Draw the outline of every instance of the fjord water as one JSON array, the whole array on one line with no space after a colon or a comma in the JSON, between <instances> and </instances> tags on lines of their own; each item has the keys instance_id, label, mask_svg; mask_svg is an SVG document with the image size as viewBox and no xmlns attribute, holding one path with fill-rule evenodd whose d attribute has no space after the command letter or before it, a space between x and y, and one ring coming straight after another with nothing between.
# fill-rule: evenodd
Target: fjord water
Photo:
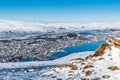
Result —
<instances>
[{"instance_id":1,"label":"fjord water","mask_svg":"<svg viewBox=\"0 0 120 80\"><path fill-rule=\"evenodd\" d=\"M36 58L23 58L19 59L20 62L24 62L33 61L40 61L40 59Z\"/></svg>"},{"instance_id":2,"label":"fjord water","mask_svg":"<svg viewBox=\"0 0 120 80\"><path fill-rule=\"evenodd\" d=\"M52 53L54 54L47 59L52 60L60 58L68 55L74 53L78 52L91 51L95 51L98 47L104 43L104 41L100 41L100 42L86 43L83 44L79 46L74 46L65 48L64 51L66 52L58 52Z\"/></svg>"}]
</instances>

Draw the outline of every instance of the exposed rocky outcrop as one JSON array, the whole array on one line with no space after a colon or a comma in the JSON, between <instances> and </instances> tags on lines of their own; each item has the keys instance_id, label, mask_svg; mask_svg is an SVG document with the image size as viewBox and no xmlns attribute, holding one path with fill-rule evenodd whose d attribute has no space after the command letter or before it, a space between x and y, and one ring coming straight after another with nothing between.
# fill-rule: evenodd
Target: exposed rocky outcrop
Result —
<instances>
[{"instance_id":1,"label":"exposed rocky outcrop","mask_svg":"<svg viewBox=\"0 0 120 80\"><path fill-rule=\"evenodd\" d=\"M116 66L111 66L107 68L110 69L112 71L118 70L120 69Z\"/></svg>"},{"instance_id":2,"label":"exposed rocky outcrop","mask_svg":"<svg viewBox=\"0 0 120 80\"><path fill-rule=\"evenodd\" d=\"M104 44L98 48L95 52L94 56L96 57L97 56L102 56L105 52L106 49L110 48L110 45L106 43Z\"/></svg>"}]
</instances>

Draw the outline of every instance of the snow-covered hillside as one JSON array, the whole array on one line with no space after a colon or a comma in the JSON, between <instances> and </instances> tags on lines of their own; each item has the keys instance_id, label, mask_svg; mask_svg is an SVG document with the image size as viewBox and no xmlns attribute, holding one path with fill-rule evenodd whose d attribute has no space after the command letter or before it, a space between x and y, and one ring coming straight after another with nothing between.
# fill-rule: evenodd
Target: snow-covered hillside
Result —
<instances>
[{"instance_id":1,"label":"snow-covered hillside","mask_svg":"<svg viewBox=\"0 0 120 80\"><path fill-rule=\"evenodd\" d=\"M67 31L65 32L72 31L90 30L101 29L107 29L105 28L112 29L110 28L114 29L119 28L120 30L120 22L112 23L95 23L97 22L89 23L82 24L78 23L48 23L46 24L34 22L29 22L17 21L13 21L0 19L0 32L3 31L17 31L22 32L20 31L29 32L45 32L43 33L50 32L63 32Z\"/></svg>"},{"instance_id":2,"label":"snow-covered hillside","mask_svg":"<svg viewBox=\"0 0 120 80\"><path fill-rule=\"evenodd\" d=\"M57 67L50 69L52 70L47 71L44 73L42 74L45 76L49 76L53 77L53 80L55 79L56 80L56 79L65 80L120 80L120 39L111 39L109 40L104 44L97 49L94 54L88 56L84 59L80 57L79 58L75 58L71 59L69 64L65 65L60 65Z\"/></svg>"},{"instance_id":3,"label":"snow-covered hillside","mask_svg":"<svg viewBox=\"0 0 120 80\"><path fill-rule=\"evenodd\" d=\"M62 64L67 64L69 63L71 59L75 58L79 58L80 55L82 57L80 58L86 59L84 58L92 53L94 52L81 52L79 53L74 53L59 59L48 61L38 61L26 62L22 62L6 63L0 63L0 75L1 73L0 78L0 80L54 80L54 79L50 77L52 76L47 76L47 77L42 75L42 73L46 72L46 71L50 70L51 67L56 66Z\"/></svg>"}]
</instances>

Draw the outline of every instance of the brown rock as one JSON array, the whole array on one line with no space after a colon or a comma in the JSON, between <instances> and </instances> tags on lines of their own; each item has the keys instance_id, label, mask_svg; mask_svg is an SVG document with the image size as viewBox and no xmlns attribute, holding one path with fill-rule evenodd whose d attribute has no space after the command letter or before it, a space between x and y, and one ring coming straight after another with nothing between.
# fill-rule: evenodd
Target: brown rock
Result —
<instances>
[{"instance_id":1,"label":"brown rock","mask_svg":"<svg viewBox=\"0 0 120 80\"><path fill-rule=\"evenodd\" d=\"M71 65L70 63L69 68L70 66L71 70L78 70L78 67L75 65Z\"/></svg>"},{"instance_id":2,"label":"brown rock","mask_svg":"<svg viewBox=\"0 0 120 80\"><path fill-rule=\"evenodd\" d=\"M76 60L83 61L85 59L79 58L75 58L77 59L73 59L70 61Z\"/></svg>"},{"instance_id":3,"label":"brown rock","mask_svg":"<svg viewBox=\"0 0 120 80\"><path fill-rule=\"evenodd\" d=\"M112 71L118 70L120 69L116 66L111 66L107 68L110 69Z\"/></svg>"},{"instance_id":4,"label":"brown rock","mask_svg":"<svg viewBox=\"0 0 120 80\"><path fill-rule=\"evenodd\" d=\"M104 58L99 58L96 60L104 60Z\"/></svg>"},{"instance_id":5,"label":"brown rock","mask_svg":"<svg viewBox=\"0 0 120 80\"><path fill-rule=\"evenodd\" d=\"M102 56L105 52L104 51L109 48L110 48L110 45L106 43L104 44L97 49L96 50L94 55L92 55L96 57L97 56Z\"/></svg>"},{"instance_id":6,"label":"brown rock","mask_svg":"<svg viewBox=\"0 0 120 80\"><path fill-rule=\"evenodd\" d=\"M111 40L113 41L114 45L116 48L120 48L120 40L115 39Z\"/></svg>"},{"instance_id":7,"label":"brown rock","mask_svg":"<svg viewBox=\"0 0 120 80\"><path fill-rule=\"evenodd\" d=\"M86 60L94 58L93 57L93 55L90 55L86 57Z\"/></svg>"},{"instance_id":8,"label":"brown rock","mask_svg":"<svg viewBox=\"0 0 120 80\"><path fill-rule=\"evenodd\" d=\"M86 69L94 67L95 66L90 65L86 65L83 69Z\"/></svg>"},{"instance_id":9,"label":"brown rock","mask_svg":"<svg viewBox=\"0 0 120 80\"><path fill-rule=\"evenodd\" d=\"M116 39L109 39L111 40L107 40L112 44L110 45L117 47L115 48L120 48L120 40Z\"/></svg>"},{"instance_id":10,"label":"brown rock","mask_svg":"<svg viewBox=\"0 0 120 80\"><path fill-rule=\"evenodd\" d=\"M92 73L92 71L86 71L85 74L85 76L90 76Z\"/></svg>"},{"instance_id":11,"label":"brown rock","mask_svg":"<svg viewBox=\"0 0 120 80\"><path fill-rule=\"evenodd\" d=\"M65 64L67 65L62 65L56 66L61 69L64 67L70 67L72 71L73 70L78 70L78 67L76 65L70 64Z\"/></svg>"},{"instance_id":12,"label":"brown rock","mask_svg":"<svg viewBox=\"0 0 120 80\"><path fill-rule=\"evenodd\" d=\"M56 66L61 69L64 67L69 67L69 65L65 64L63 65Z\"/></svg>"},{"instance_id":13,"label":"brown rock","mask_svg":"<svg viewBox=\"0 0 120 80\"><path fill-rule=\"evenodd\" d=\"M108 44L106 43L101 46L97 49L96 50L94 55L92 55L96 57L97 56L102 56L103 55L105 50L108 49L112 49L109 47L114 46L117 48L120 48L120 40L116 39L111 39L107 41L110 43Z\"/></svg>"}]
</instances>

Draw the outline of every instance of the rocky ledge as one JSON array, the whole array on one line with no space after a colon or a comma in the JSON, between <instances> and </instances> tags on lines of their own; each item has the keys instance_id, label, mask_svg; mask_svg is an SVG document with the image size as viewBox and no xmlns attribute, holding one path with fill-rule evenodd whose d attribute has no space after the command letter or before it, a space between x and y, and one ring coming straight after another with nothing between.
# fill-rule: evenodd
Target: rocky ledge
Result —
<instances>
[{"instance_id":1,"label":"rocky ledge","mask_svg":"<svg viewBox=\"0 0 120 80\"><path fill-rule=\"evenodd\" d=\"M44 73L42 74L45 76L50 76L54 79L61 80L120 80L120 62L119 64L120 60L120 39L118 38L114 39L111 39L107 40L105 44L101 45L98 49L97 48L94 54L88 56L84 59L80 58L72 59L69 64L64 65L60 65L51 69L51 70Z\"/></svg>"}]
</instances>

